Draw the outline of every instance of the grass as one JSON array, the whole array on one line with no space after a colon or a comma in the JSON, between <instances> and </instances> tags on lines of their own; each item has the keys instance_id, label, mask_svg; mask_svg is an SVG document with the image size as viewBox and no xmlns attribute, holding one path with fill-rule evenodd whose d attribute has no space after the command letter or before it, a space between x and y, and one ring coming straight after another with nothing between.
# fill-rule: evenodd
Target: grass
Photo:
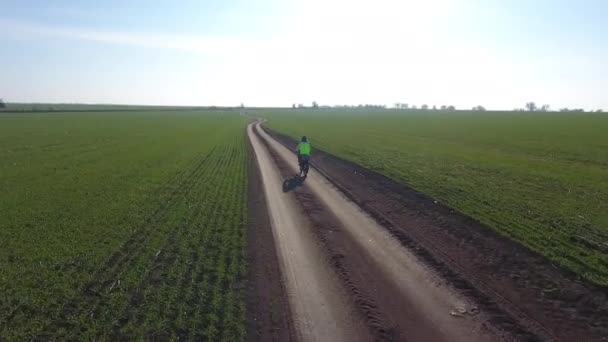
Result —
<instances>
[{"instance_id":1,"label":"grass","mask_svg":"<svg viewBox=\"0 0 608 342\"><path fill-rule=\"evenodd\" d=\"M245 270L246 174L246 153L243 130L246 122L236 114L228 112L179 112L0 114L0 340L51 339L55 340L162 339L192 338L202 340L241 340L245 338L243 288Z\"/></svg>"},{"instance_id":2,"label":"grass","mask_svg":"<svg viewBox=\"0 0 608 342\"><path fill-rule=\"evenodd\" d=\"M398 181L403 182L492 227L499 232L516 240L594 283L608 285L608 114L516 113L435 112L357 111L277 111L264 113L269 119L267 126L295 137L306 135L311 138L312 145L382 173Z\"/></svg>"},{"instance_id":3,"label":"grass","mask_svg":"<svg viewBox=\"0 0 608 342\"><path fill-rule=\"evenodd\" d=\"M160 111L200 111L204 110L219 109L216 107L203 107L181 106L164 106L142 105L98 104L57 103L9 103L5 103L5 108L0 110L0 112L4 111L9 112L71 112L104 111L141 111L145 112Z\"/></svg>"}]
</instances>

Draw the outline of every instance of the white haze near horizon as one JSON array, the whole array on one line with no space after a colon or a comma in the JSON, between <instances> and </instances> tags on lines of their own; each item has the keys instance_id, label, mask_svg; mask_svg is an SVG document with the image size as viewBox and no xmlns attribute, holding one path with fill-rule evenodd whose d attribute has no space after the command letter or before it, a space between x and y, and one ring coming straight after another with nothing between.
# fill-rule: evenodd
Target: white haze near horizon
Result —
<instances>
[{"instance_id":1,"label":"white haze near horizon","mask_svg":"<svg viewBox=\"0 0 608 342\"><path fill-rule=\"evenodd\" d=\"M157 12L139 8L136 16L127 10L112 12L112 7L100 8L91 3L83 7L40 5L40 16L11 15L10 7L0 13L0 41L5 50L0 56L5 75L0 82L0 97L11 102L60 102L177 105L210 105L289 106L293 103L334 105L367 103L392 105L397 102L419 105L455 105L458 109L481 105L491 109L510 109L523 106L528 101L559 107L608 108L605 83L608 73L605 38L606 26L594 27L586 14L597 12L594 2L581 2L575 12L567 2L514 2L461 0L401 1L330 1L312 0L280 1L268 0L255 5L242 1L234 1L218 10L211 6L189 3L177 12L164 11L172 8L171 2L159 5ZM130 25L121 25L117 19L122 13ZM207 14L201 17L193 17L186 14L196 11ZM14 2L13 12L18 13L19 2Z\"/></svg>"}]
</instances>

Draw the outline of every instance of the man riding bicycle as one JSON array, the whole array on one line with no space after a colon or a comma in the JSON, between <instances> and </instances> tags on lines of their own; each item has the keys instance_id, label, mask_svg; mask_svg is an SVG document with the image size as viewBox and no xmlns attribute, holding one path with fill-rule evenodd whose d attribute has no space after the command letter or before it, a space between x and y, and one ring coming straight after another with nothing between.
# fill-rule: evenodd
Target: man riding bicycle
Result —
<instances>
[{"instance_id":1,"label":"man riding bicycle","mask_svg":"<svg viewBox=\"0 0 608 342\"><path fill-rule=\"evenodd\" d=\"M300 143L297 146L296 151L298 155L298 162L300 167L301 173L307 174L308 168L308 164L311 152L311 146L306 136L302 136Z\"/></svg>"}]
</instances>

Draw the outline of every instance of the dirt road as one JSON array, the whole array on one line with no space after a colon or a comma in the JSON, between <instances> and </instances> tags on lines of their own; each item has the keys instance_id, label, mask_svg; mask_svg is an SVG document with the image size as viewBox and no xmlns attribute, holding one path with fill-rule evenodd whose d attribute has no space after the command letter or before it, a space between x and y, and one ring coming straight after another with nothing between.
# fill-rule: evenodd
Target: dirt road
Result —
<instances>
[{"instance_id":1,"label":"dirt road","mask_svg":"<svg viewBox=\"0 0 608 342\"><path fill-rule=\"evenodd\" d=\"M295 156L260 128L260 122L248 126L248 133L262 176L263 188L282 274L285 284L292 319L297 338L302 341L348 341L371 340L450 341L490 341L519 339L508 331L496 327L477 303L461 294L425 265L373 219L334 187L330 181L312 169L303 185L290 176L296 174Z\"/></svg>"},{"instance_id":2,"label":"dirt road","mask_svg":"<svg viewBox=\"0 0 608 342\"><path fill-rule=\"evenodd\" d=\"M299 340L306 341L347 341L370 340L367 330L362 329L362 322L348 303L348 299L316 243L309 224L293 199L283 193L282 188L283 180L275 166L269 152L254 132L252 124L248 128L248 134L255 152L260 170L272 228L282 273L285 281L292 317Z\"/></svg>"}]
</instances>

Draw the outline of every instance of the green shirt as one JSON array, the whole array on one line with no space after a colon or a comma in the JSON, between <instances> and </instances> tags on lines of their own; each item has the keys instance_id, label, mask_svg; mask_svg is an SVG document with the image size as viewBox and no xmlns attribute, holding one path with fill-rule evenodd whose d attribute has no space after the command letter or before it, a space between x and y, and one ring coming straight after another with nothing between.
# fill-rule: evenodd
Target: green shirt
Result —
<instances>
[{"instance_id":1,"label":"green shirt","mask_svg":"<svg viewBox=\"0 0 608 342\"><path fill-rule=\"evenodd\" d=\"M311 152L311 147L310 143L306 142L300 142L298 145L297 149L299 154L301 155L310 156Z\"/></svg>"}]
</instances>

